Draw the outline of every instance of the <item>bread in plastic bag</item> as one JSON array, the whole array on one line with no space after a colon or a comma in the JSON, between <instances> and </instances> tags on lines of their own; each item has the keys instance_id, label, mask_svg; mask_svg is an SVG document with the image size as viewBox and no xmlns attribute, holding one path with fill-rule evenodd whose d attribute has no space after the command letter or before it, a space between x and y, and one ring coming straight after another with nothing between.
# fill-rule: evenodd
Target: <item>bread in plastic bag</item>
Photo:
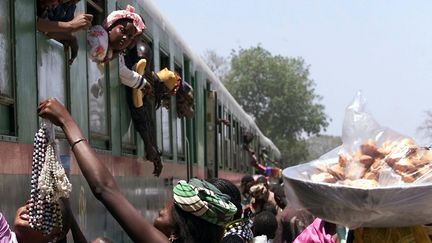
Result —
<instances>
[{"instance_id":1,"label":"bread in plastic bag","mask_svg":"<svg viewBox=\"0 0 432 243\"><path fill-rule=\"evenodd\" d=\"M286 193L290 204L294 207L308 210L312 214L325 220L351 228L366 227L400 227L428 223L432 223L432 174L431 170L432 156L432 151L416 145L413 140L378 124L369 113L365 111L365 101L359 93L353 103L347 107L344 120L342 136L343 145L322 156L317 160L309 163L287 168L283 171Z\"/></svg>"}]
</instances>

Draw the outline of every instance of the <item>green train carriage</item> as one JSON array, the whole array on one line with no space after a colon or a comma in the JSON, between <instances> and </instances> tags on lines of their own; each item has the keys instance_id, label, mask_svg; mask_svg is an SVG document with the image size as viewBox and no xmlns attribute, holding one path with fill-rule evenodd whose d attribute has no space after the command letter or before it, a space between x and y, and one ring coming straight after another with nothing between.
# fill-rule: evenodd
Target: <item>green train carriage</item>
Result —
<instances>
[{"instance_id":1,"label":"green train carriage","mask_svg":"<svg viewBox=\"0 0 432 243\"><path fill-rule=\"evenodd\" d=\"M81 0L77 6L77 12L86 12L94 14L94 24L101 23L107 13L130 4L136 8L136 12L143 16L147 26L144 38L151 44L154 55L154 71L167 67L182 74L183 79L189 82L194 88L195 115L193 119L176 119L175 96L171 99L173 110L161 108L155 111L158 147L163 151L164 170L158 179L152 175L152 163L144 160L144 143L134 130L125 100L124 87L120 84L118 72L118 61L114 60L101 69L89 60L86 53L86 32L76 32L80 47L78 55L71 67L66 62L68 55L61 44L36 31L36 10L35 1L23 1L3 0L0 4L0 184L1 210L9 220L13 218L16 209L25 202L29 195L33 137L39 125L36 109L39 101L50 96L55 96L65 104L102 160L112 171L126 197L151 221L170 194L173 181L193 177L207 178L212 177L222 177L238 183L242 175L254 173L249 164L249 157L242 148L241 130L249 130L256 136L251 145L256 152L265 147L272 160L278 160L281 154L271 141L263 135L250 116L246 114L222 84L196 54L192 52L158 10L148 1L123 1ZM78 221L88 239L104 234L117 242L131 242L117 223L94 197L82 176L72 156L69 166L73 190L70 200ZM56 132L66 156L70 154L61 131ZM219 119L228 119L231 125L226 127Z\"/></svg>"}]
</instances>

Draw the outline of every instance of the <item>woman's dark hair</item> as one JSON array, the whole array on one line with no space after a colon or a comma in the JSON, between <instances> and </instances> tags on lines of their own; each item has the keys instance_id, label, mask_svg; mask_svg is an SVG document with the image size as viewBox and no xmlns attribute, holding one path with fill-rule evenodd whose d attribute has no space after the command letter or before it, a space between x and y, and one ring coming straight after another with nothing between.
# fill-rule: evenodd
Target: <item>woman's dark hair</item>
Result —
<instances>
[{"instance_id":1,"label":"woman's dark hair","mask_svg":"<svg viewBox=\"0 0 432 243\"><path fill-rule=\"evenodd\" d=\"M225 179L217 178L210 178L212 179L207 179L208 182L212 184L223 193L229 196L230 197L230 201L237 207L237 211L233 218L233 220L235 220L241 218L242 212L241 198L241 194L238 188L231 182Z\"/></svg>"},{"instance_id":2,"label":"woman's dark hair","mask_svg":"<svg viewBox=\"0 0 432 243\"><path fill-rule=\"evenodd\" d=\"M223 227L206 221L190 213L184 211L177 206L175 204L172 211L172 216L173 222L176 228L175 231L178 238L173 242L180 243L219 243L222 238L223 234Z\"/></svg>"},{"instance_id":3,"label":"woman's dark hair","mask_svg":"<svg viewBox=\"0 0 432 243\"><path fill-rule=\"evenodd\" d=\"M242 238L237 235L229 235L225 236L222 240L221 243L243 243L245 242Z\"/></svg>"},{"instance_id":4,"label":"woman's dark hair","mask_svg":"<svg viewBox=\"0 0 432 243\"><path fill-rule=\"evenodd\" d=\"M128 18L121 18L123 19L119 19L117 20L108 27L107 31L109 31L113 29L116 25L126 25L128 23L133 23L133 20Z\"/></svg>"},{"instance_id":5,"label":"woman's dark hair","mask_svg":"<svg viewBox=\"0 0 432 243\"><path fill-rule=\"evenodd\" d=\"M255 216L254 219L253 228L254 236L257 236L266 235L268 239L272 239L275 237L275 233L277 229L278 225L276 217L273 213L265 211L263 211Z\"/></svg>"},{"instance_id":6,"label":"woman's dark hair","mask_svg":"<svg viewBox=\"0 0 432 243\"><path fill-rule=\"evenodd\" d=\"M260 184L260 183L264 184L267 188L269 187L267 178L265 176L261 176L256 179L256 184Z\"/></svg>"},{"instance_id":7,"label":"woman's dark hair","mask_svg":"<svg viewBox=\"0 0 432 243\"><path fill-rule=\"evenodd\" d=\"M247 183L254 182L254 178L250 175L246 175L242 177L241 182L242 185L246 185Z\"/></svg>"}]
</instances>

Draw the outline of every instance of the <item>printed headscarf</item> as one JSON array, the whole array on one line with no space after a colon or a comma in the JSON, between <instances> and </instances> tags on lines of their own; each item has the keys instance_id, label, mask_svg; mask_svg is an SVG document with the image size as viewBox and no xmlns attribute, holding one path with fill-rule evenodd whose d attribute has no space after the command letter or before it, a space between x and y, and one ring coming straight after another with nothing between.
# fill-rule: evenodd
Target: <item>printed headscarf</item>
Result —
<instances>
[{"instance_id":1,"label":"printed headscarf","mask_svg":"<svg viewBox=\"0 0 432 243\"><path fill-rule=\"evenodd\" d=\"M229 224L225 227L224 237L226 237L230 235L236 235L241 238L245 241L248 242L252 242L253 238L252 226L253 224L252 220L248 218L243 218L245 219L240 219L233 222Z\"/></svg>"},{"instance_id":2,"label":"printed headscarf","mask_svg":"<svg viewBox=\"0 0 432 243\"><path fill-rule=\"evenodd\" d=\"M141 34L142 32L146 27L143 21L139 15L135 13L135 8L129 5L128 4L125 10L119 10L111 12L104 21L103 26L106 29L110 28L115 22L121 19L128 19L132 20L132 22L137 31L137 35Z\"/></svg>"},{"instance_id":3,"label":"printed headscarf","mask_svg":"<svg viewBox=\"0 0 432 243\"><path fill-rule=\"evenodd\" d=\"M220 192L213 184L197 179L191 179L189 183L183 180L179 181L177 185L173 189L174 203L184 211L190 213L211 223L222 226L231 221L234 215L237 211L237 207L231 202L229 196Z\"/></svg>"}]
</instances>

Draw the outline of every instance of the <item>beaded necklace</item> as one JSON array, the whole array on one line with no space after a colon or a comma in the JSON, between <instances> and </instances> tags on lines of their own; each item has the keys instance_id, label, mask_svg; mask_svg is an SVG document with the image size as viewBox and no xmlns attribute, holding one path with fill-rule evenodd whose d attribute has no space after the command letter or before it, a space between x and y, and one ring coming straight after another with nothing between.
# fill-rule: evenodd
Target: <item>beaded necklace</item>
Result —
<instances>
[{"instance_id":1,"label":"beaded necklace","mask_svg":"<svg viewBox=\"0 0 432 243\"><path fill-rule=\"evenodd\" d=\"M46 235L50 233L54 227L62 229L62 215L58 200L62 197L68 198L71 191L71 186L63 168L56 156L55 146L53 132L48 132L47 125L43 124L35 136L32 168L31 186L29 216L29 223L32 228L40 230Z\"/></svg>"}]
</instances>

